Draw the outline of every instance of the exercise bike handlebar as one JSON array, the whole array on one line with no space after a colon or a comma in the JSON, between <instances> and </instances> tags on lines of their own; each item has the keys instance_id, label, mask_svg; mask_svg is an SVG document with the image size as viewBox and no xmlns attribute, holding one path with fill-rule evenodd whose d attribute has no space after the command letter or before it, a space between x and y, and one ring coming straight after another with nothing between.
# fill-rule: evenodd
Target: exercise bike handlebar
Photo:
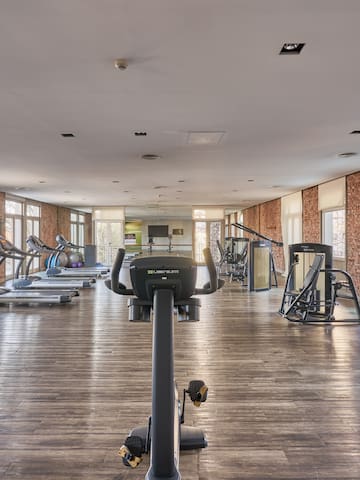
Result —
<instances>
[{"instance_id":1,"label":"exercise bike handlebar","mask_svg":"<svg viewBox=\"0 0 360 480\"><path fill-rule=\"evenodd\" d=\"M128 289L126 286L119 282L119 276L120 272L123 262L125 254L125 249L119 248L111 272L111 277L109 280L105 280L105 285L110 289L116 293L122 295L134 295L133 289Z\"/></svg>"},{"instance_id":2,"label":"exercise bike handlebar","mask_svg":"<svg viewBox=\"0 0 360 480\"><path fill-rule=\"evenodd\" d=\"M204 285L203 288L196 288L194 293L195 295L200 294L210 294L214 292L223 286L224 282L223 280L218 279L217 274L216 268L211 254L210 248L204 248L203 253L205 259L205 263L208 270L209 276L209 282Z\"/></svg>"},{"instance_id":3,"label":"exercise bike handlebar","mask_svg":"<svg viewBox=\"0 0 360 480\"><path fill-rule=\"evenodd\" d=\"M134 295L133 289L128 289L126 286L119 282L119 276L125 254L125 249L119 248L111 272L111 278L105 281L105 285L114 292L121 295ZM205 248L203 251L205 261L209 274L209 282L204 285L203 288L197 288L193 291L195 295L204 294L211 294L224 285L224 281L217 278L216 268L209 248Z\"/></svg>"}]
</instances>

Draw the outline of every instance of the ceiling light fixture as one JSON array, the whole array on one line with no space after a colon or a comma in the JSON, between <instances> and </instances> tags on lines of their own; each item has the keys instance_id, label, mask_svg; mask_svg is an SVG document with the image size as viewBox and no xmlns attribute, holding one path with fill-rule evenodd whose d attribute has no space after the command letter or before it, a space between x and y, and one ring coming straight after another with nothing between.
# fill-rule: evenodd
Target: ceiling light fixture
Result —
<instances>
[{"instance_id":1,"label":"ceiling light fixture","mask_svg":"<svg viewBox=\"0 0 360 480\"><path fill-rule=\"evenodd\" d=\"M113 181L111 182L117 184L121 182L118 180L111 180Z\"/></svg>"},{"instance_id":2,"label":"ceiling light fixture","mask_svg":"<svg viewBox=\"0 0 360 480\"><path fill-rule=\"evenodd\" d=\"M346 158L351 157L357 155L357 153L355 152L346 152L338 154L338 157Z\"/></svg>"},{"instance_id":3,"label":"ceiling light fixture","mask_svg":"<svg viewBox=\"0 0 360 480\"><path fill-rule=\"evenodd\" d=\"M65 138L74 138L75 136L74 134L69 132L70 133L61 133L61 136Z\"/></svg>"},{"instance_id":4,"label":"ceiling light fixture","mask_svg":"<svg viewBox=\"0 0 360 480\"><path fill-rule=\"evenodd\" d=\"M126 70L128 67L128 61L125 59L121 58L114 60L114 67L118 70Z\"/></svg>"},{"instance_id":5,"label":"ceiling light fixture","mask_svg":"<svg viewBox=\"0 0 360 480\"><path fill-rule=\"evenodd\" d=\"M140 158L147 160L156 160L161 158L161 156L156 154L145 154Z\"/></svg>"},{"instance_id":6,"label":"ceiling light fixture","mask_svg":"<svg viewBox=\"0 0 360 480\"><path fill-rule=\"evenodd\" d=\"M147 132L145 131L135 131L134 134L136 136L147 136Z\"/></svg>"},{"instance_id":7,"label":"ceiling light fixture","mask_svg":"<svg viewBox=\"0 0 360 480\"><path fill-rule=\"evenodd\" d=\"M279 53L281 55L296 55L300 54L300 53L303 48L305 44L306 43L297 43L291 42L293 43L284 43Z\"/></svg>"}]
</instances>

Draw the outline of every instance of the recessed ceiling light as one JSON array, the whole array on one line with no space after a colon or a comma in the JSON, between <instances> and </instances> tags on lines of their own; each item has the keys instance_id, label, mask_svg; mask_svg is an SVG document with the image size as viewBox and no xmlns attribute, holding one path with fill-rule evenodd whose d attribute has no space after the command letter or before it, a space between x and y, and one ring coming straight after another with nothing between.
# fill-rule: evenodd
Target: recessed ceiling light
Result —
<instances>
[{"instance_id":1,"label":"recessed ceiling light","mask_svg":"<svg viewBox=\"0 0 360 480\"><path fill-rule=\"evenodd\" d=\"M354 130L349 133L351 134L360 134L360 130Z\"/></svg>"},{"instance_id":2,"label":"recessed ceiling light","mask_svg":"<svg viewBox=\"0 0 360 480\"><path fill-rule=\"evenodd\" d=\"M142 154L142 159L149 160L156 160L161 158L161 156L157 154L144 154L143 156Z\"/></svg>"},{"instance_id":3,"label":"recessed ceiling light","mask_svg":"<svg viewBox=\"0 0 360 480\"><path fill-rule=\"evenodd\" d=\"M351 157L357 155L357 153L355 152L346 152L338 154L338 157L347 158L347 157Z\"/></svg>"},{"instance_id":4,"label":"recessed ceiling light","mask_svg":"<svg viewBox=\"0 0 360 480\"><path fill-rule=\"evenodd\" d=\"M162 185L153 187L155 189L165 189L169 187L167 186L163 186Z\"/></svg>"},{"instance_id":5,"label":"recessed ceiling light","mask_svg":"<svg viewBox=\"0 0 360 480\"><path fill-rule=\"evenodd\" d=\"M278 53L281 55L296 55L300 54L301 51L305 44L306 43L296 43L292 42L294 43L284 43L282 48L280 52Z\"/></svg>"},{"instance_id":6,"label":"recessed ceiling light","mask_svg":"<svg viewBox=\"0 0 360 480\"><path fill-rule=\"evenodd\" d=\"M118 180L112 180L112 183L116 183L117 184L121 182Z\"/></svg>"},{"instance_id":7,"label":"recessed ceiling light","mask_svg":"<svg viewBox=\"0 0 360 480\"><path fill-rule=\"evenodd\" d=\"M72 133L61 133L61 136L65 138L73 138L76 136Z\"/></svg>"},{"instance_id":8,"label":"recessed ceiling light","mask_svg":"<svg viewBox=\"0 0 360 480\"><path fill-rule=\"evenodd\" d=\"M47 181L41 180L40 179L39 184L45 184L46 182Z\"/></svg>"},{"instance_id":9,"label":"recessed ceiling light","mask_svg":"<svg viewBox=\"0 0 360 480\"><path fill-rule=\"evenodd\" d=\"M246 181L250 182L254 182L256 180L252 179L249 179Z\"/></svg>"},{"instance_id":10,"label":"recessed ceiling light","mask_svg":"<svg viewBox=\"0 0 360 480\"><path fill-rule=\"evenodd\" d=\"M214 145L219 144L223 137L225 132L217 132L197 131L192 131L194 132L189 132L188 136L187 141L188 144L197 145Z\"/></svg>"},{"instance_id":11,"label":"recessed ceiling light","mask_svg":"<svg viewBox=\"0 0 360 480\"><path fill-rule=\"evenodd\" d=\"M184 191L180 190L177 190L176 193L182 193Z\"/></svg>"},{"instance_id":12,"label":"recessed ceiling light","mask_svg":"<svg viewBox=\"0 0 360 480\"><path fill-rule=\"evenodd\" d=\"M131 191L125 190L124 189L123 193L129 193Z\"/></svg>"},{"instance_id":13,"label":"recessed ceiling light","mask_svg":"<svg viewBox=\"0 0 360 480\"><path fill-rule=\"evenodd\" d=\"M134 134L136 136L147 136L147 132L145 131L135 131Z\"/></svg>"},{"instance_id":14,"label":"recessed ceiling light","mask_svg":"<svg viewBox=\"0 0 360 480\"><path fill-rule=\"evenodd\" d=\"M185 183L185 180L178 180L178 183Z\"/></svg>"}]
</instances>

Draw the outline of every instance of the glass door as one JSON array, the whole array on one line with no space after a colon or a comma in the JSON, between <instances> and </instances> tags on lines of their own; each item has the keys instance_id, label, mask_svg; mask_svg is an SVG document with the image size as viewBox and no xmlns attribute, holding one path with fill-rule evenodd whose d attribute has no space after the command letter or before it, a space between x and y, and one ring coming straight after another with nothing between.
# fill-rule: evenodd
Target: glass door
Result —
<instances>
[{"instance_id":1,"label":"glass door","mask_svg":"<svg viewBox=\"0 0 360 480\"><path fill-rule=\"evenodd\" d=\"M222 244L222 221L194 221L194 258L197 263L204 263L203 250L205 247L209 247L215 263L220 260L220 253L217 244L218 240Z\"/></svg>"},{"instance_id":2,"label":"glass door","mask_svg":"<svg viewBox=\"0 0 360 480\"><path fill-rule=\"evenodd\" d=\"M118 249L123 247L124 230L122 221L102 220L95 220L95 242L97 249L97 262L107 265L112 265L114 261Z\"/></svg>"}]
</instances>

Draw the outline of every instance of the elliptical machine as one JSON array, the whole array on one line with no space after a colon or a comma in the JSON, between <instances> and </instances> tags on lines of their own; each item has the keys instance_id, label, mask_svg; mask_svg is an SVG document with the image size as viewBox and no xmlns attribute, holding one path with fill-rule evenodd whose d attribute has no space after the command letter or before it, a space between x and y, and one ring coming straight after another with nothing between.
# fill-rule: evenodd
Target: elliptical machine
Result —
<instances>
[{"instance_id":1,"label":"elliptical machine","mask_svg":"<svg viewBox=\"0 0 360 480\"><path fill-rule=\"evenodd\" d=\"M134 428L126 439L119 453L125 465L134 468L140 464L143 453L150 453L150 467L144 480L154 480L163 479L180 480L179 463L180 450L204 449L208 444L204 434L199 428L184 425L185 399L187 393L196 407L206 401L208 389L203 380L192 380L184 391L183 404L181 408L174 376L173 325L173 315L175 310L179 321L199 321L200 303L199 298L190 298L195 294L210 294L223 286L224 282L217 278L216 270L209 248L203 250L210 280L201 288L196 288L196 265L190 257L163 256L137 257L130 264L131 290L119 282L119 274L125 254L125 249L119 249L112 271L111 278L105 282L106 286L118 294L136 296L129 299L129 321L150 322L152 310L153 316L152 364L152 413L147 425Z\"/></svg>"}]
</instances>

